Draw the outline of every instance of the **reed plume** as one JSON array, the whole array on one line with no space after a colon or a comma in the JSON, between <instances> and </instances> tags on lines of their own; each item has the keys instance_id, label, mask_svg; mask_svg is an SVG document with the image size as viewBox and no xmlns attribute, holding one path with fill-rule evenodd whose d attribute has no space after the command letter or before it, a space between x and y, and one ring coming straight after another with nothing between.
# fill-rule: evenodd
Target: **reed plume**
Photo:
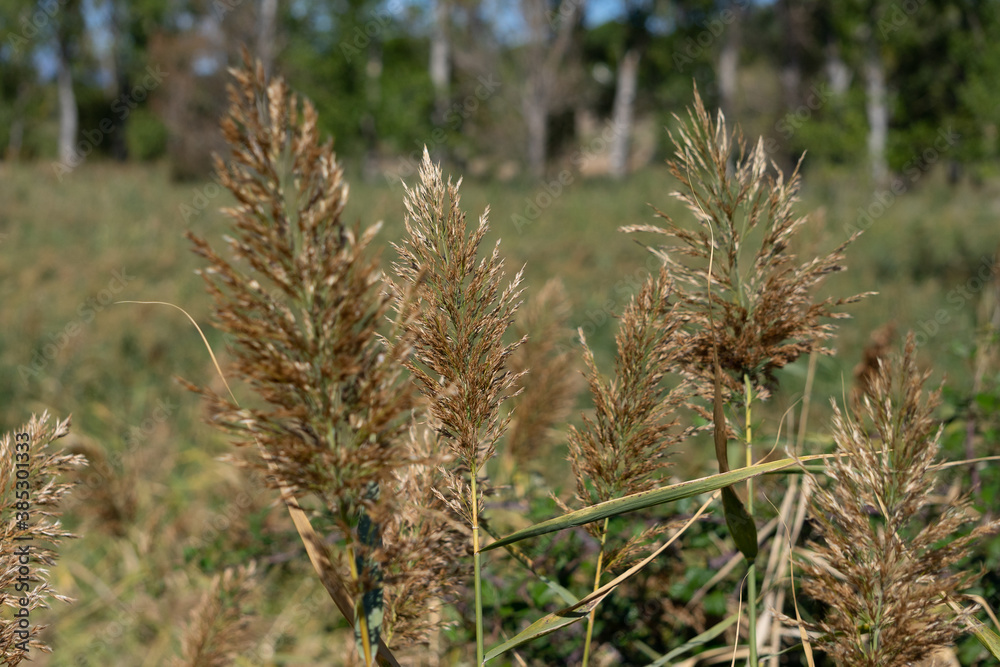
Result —
<instances>
[{"instance_id":1,"label":"reed plume","mask_svg":"<svg viewBox=\"0 0 1000 667\"><path fill-rule=\"evenodd\" d=\"M674 446L690 435L691 429L678 429L679 420L673 415L685 402L691 388L682 383L670 390L666 382L668 375L680 366L684 350L678 343L681 321L674 316L676 306L671 301L671 285L666 269L661 268L657 274L649 278L625 310L616 340L615 378L605 379L597 369L593 354L580 331L587 371L586 376L595 405L595 417L584 417L582 428L571 426L569 433L570 459L576 480L578 501L586 506L651 489L669 464L668 457Z\"/></svg>"},{"instance_id":2,"label":"reed plume","mask_svg":"<svg viewBox=\"0 0 1000 667\"><path fill-rule=\"evenodd\" d=\"M501 403L517 393L516 386L520 374L507 368L508 361L522 340L504 344L503 339L520 303L521 271L504 287L505 274L498 241L489 255L477 260L479 247L488 230L488 207L474 230L468 231L460 204L459 183L445 182L440 168L432 163L425 147L416 187L405 187L406 239L395 247L399 256L393 267L402 284L415 292L420 305L416 314L406 325L414 346L413 358L406 362L429 406L438 432L454 453L454 464L446 469L447 503L471 526L475 576L477 623L477 660L483 660L481 598L479 516L483 510L483 481L479 477L511 419L501 414ZM397 301L403 309L408 300L402 286L396 286Z\"/></svg>"},{"instance_id":3,"label":"reed plume","mask_svg":"<svg viewBox=\"0 0 1000 667\"><path fill-rule=\"evenodd\" d=\"M45 626L37 624L38 610L48 608L51 601L71 602L69 598L57 593L49 584L49 567L55 566L61 541L75 536L63 528L59 519L62 503L73 487L63 476L86 464L85 457L55 451L54 442L69 432L69 419L52 422L47 412L33 417L17 431L4 434L0 441L0 580L0 607L12 610L0 618L0 657L5 665L12 667L29 657L31 649L50 653L50 648L38 639Z\"/></svg>"},{"instance_id":4,"label":"reed plume","mask_svg":"<svg viewBox=\"0 0 1000 667\"><path fill-rule=\"evenodd\" d=\"M676 315L683 323L682 334L689 352L683 357L683 367L698 379L702 396L710 399L714 390L714 354L717 349L728 399L744 392L744 378L749 378L758 396L766 398L775 383L775 371L814 351L833 354L823 343L833 336L834 327L821 320L848 317L834 308L860 300L865 295L816 301L813 295L829 274L843 270L844 250L859 234L854 235L825 256L800 263L788 248L808 218L793 213L800 181L798 166L787 181L775 165L776 176L770 173L762 138L751 151L739 130L730 134L721 111L713 122L696 89L694 103L686 121L675 116L681 128L669 135L676 148L675 157L667 162L671 173L680 183L680 191L672 194L693 213L698 229L690 230L659 210L656 214L666 222L666 228L650 225L623 226L624 232L653 232L676 243L649 249L663 261L675 283ZM746 256L746 248L757 243L751 258Z\"/></svg>"},{"instance_id":5,"label":"reed plume","mask_svg":"<svg viewBox=\"0 0 1000 667\"><path fill-rule=\"evenodd\" d=\"M441 604L455 601L467 569L466 561L456 556L468 552L469 529L454 519L440 491L445 485L445 470L451 463L453 455L439 437L431 420L431 425L412 425L406 438L412 463L395 471L395 480L392 489L401 499L398 513L387 520L383 528L384 571L387 582L384 605L386 642L393 648L405 648L429 644L432 633L448 625L442 618Z\"/></svg>"},{"instance_id":6,"label":"reed plume","mask_svg":"<svg viewBox=\"0 0 1000 667\"><path fill-rule=\"evenodd\" d=\"M650 276L624 312L616 339L615 379L607 380L600 373L581 330L588 381L595 406L595 418L585 417L581 429L571 425L569 435L570 460L576 479L576 497L581 504L590 505L651 489L669 464L668 458L674 446L694 433L694 428L680 429L674 414L686 401L691 388L682 382L670 390L666 382L667 375L679 368L684 350L678 344L681 321L674 317L675 305L671 301L671 283L664 267L654 276ZM597 591L604 572L633 558L647 542L671 527L665 523L643 532L612 553L605 562L609 521L599 524L588 524L587 529L600 543L594 586ZM596 609L589 614L584 653L584 665L588 663Z\"/></svg>"},{"instance_id":7,"label":"reed plume","mask_svg":"<svg viewBox=\"0 0 1000 667\"><path fill-rule=\"evenodd\" d=\"M931 415L940 402L940 390L925 395L923 387L929 375L917 369L913 334L909 334L901 360L881 361L865 392L856 399L848 415L834 404L834 436L839 456L828 463L829 486L819 488L810 501L820 543L811 543L813 554L803 565L803 590L829 607L824 620L809 626L822 634L816 643L839 665L855 667L893 667L913 664L952 642L961 632L972 609L952 613L949 603L960 602L959 593L976 578L974 573L955 570L977 539L1000 528L1000 523L982 525L959 537L973 523L967 498L960 499L938 515L931 514L931 496L935 483L935 467L942 431Z\"/></svg>"},{"instance_id":8,"label":"reed plume","mask_svg":"<svg viewBox=\"0 0 1000 667\"><path fill-rule=\"evenodd\" d=\"M215 157L217 176L238 202L224 211L233 222L233 236L226 237L233 259L225 259L202 238L189 233L196 253L206 259L210 267L201 273L214 300L217 326L234 339L232 371L256 391L259 401L247 409L207 389L199 390L208 400L212 422L237 436L237 445L258 444L264 456L242 462L261 469L271 485L298 496L312 494L320 500L323 513L343 537L343 564L349 572L356 599L356 628L367 661L378 642L384 580L380 567L380 526L398 511L400 497L390 492L397 471L411 462L403 436L410 423L414 395L404 375L403 361L410 355L410 338L401 326L384 337L380 335L393 301L369 246L380 226L348 228L341 219L349 190L329 142L319 143L316 110L309 101L300 104L281 79L268 81L259 62L255 69L245 53L245 69L231 71L237 83L229 88L230 108L221 128L232 151L228 161ZM403 306L399 318L404 322L411 312Z\"/></svg>"}]
</instances>

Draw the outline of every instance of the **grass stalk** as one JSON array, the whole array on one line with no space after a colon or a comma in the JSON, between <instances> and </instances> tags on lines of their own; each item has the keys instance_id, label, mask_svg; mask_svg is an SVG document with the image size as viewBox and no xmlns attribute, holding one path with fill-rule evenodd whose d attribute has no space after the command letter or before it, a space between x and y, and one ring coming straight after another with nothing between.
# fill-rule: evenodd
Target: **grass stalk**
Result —
<instances>
[{"instance_id":1,"label":"grass stalk","mask_svg":"<svg viewBox=\"0 0 1000 667\"><path fill-rule=\"evenodd\" d=\"M607 535L609 519L606 518L602 527L599 552L594 582L594 586L593 590L596 591L600 588L600 583L603 565L603 559ZM589 661L589 657L596 612L596 605L590 612L588 616L588 625L585 640L584 651L582 663L583 667L587 667Z\"/></svg>"},{"instance_id":2,"label":"grass stalk","mask_svg":"<svg viewBox=\"0 0 1000 667\"><path fill-rule=\"evenodd\" d=\"M749 661L750 667L758 667L757 644L757 595L756 566L755 561L750 561L748 567L748 627ZM748 468L754 465L752 447L752 416L751 403L753 395L751 382L749 376L744 375L745 395L745 434L746 464ZM747 510L752 520L754 512L754 478L747 478Z\"/></svg>"},{"instance_id":3,"label":"grass stalk","mask_svg":"<svg viewBox=\"0 0 1000 667\"><path fill-rule=\"evenodd\" d=\"M371 649L367 615L364 608L363 595L359 595L355 603L355 614L364 664L368 667L374 664ZM359 584L360 578L355 556L355 551L353 545L348 545L346 551L350 574L353 583Z\"/></svg>"},{"instance_id":4,"label":"grass stalk","mask_svg":"<svg viewBox=\"0 0 1000 667\"><path fill-rule=\"evenodd\" d=\"M481 554L480 550L478 508L477 481L477 467L474 460L471 467L470 482L471 496L472 530L472 540L474 556L474 578L476 630L476 642L477 666L483 664L485 655L483 633L482 589L481 574Z\"/></svg>"}]
</instances>

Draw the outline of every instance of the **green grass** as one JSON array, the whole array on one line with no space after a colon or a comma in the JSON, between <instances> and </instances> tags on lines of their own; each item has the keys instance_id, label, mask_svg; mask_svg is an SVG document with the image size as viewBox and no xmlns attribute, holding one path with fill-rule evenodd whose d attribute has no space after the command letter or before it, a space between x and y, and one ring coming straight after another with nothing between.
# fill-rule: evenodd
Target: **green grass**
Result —
<instances>
[{"instance_id":1,"label":"green grass","mask_svg":"<svg viewBox=\"0 0 1000 667\"><path fill-rule=\"evenodd\" d=\"M0 295L4 327L0 328L0 415L7 430L46 407L58 415L73 414L73 443L95 446L120 463L102 483L127 513L118 535L97 518L102 508L97 494L81 494L67 514L67 523L84 536L68 545L53 577L57 590L79 600L45 614L54 629L46 635L56 651L43 665L134 665L147 653L146 664L161 664L178 643L178 627L209 575L223 566L279 554L297 554L269 571L264 588L265 645L291 657L278 664L315 664L332 661L351 640L301 556L298 541L284 513L268 508L276 494L250 484L231 466L214 460L231 448L202 421L200 401L172 380L176 376L221 389L198 335L178 311L160 306L110 305L109 300L166 300L184 308L203 325L218 354L225 342L210 329L210 301L194 271L200 266L182 235L189 228L217 242L226 224L216 208L231 202L225 193L203 201L214 185L171 183L166 168L87 164L59 183L47 165L4 165L0 174ZM998 185L950 187L931 175L896 200L848 252L849 273L833 277L826 289L836 295L876 289L880 294L848 309L855 319L842 321L837 357L819 362L812 428L825 427L826 396L841 396L870 331L892 318L900 330L926 331L937 314L943 321L920 349L921 360L958 387L966 387L971 373L954 348L972 341L981 289L959 300L954 290L974 284L976 273L1000 242L995 218L1000 200ZM500 237L510 271L524 266L529 293L551 276L562 276L574 307L572 325L584 329L602 367L608 368L613 350L614 318L654 264L635 240L616 231L620 225L654 221L648 204L683 217L669 194L674 186L664 169L654 167L622 183L574 178L534 221L519 229L513 216L525 216L529 201L546 202L541 187L469 181L462 186L464 209L479 212L490 204L491 242ZM874 202L869 187L846 172L807 173L801 211L822 210L807 239L823 251L843 240L859 209ZM385 265L395 254L387 245L402 233L402 188L352 178L346 221L384 221ZM806 371L804 362L782 372L783 389L760 417L776 417L796 399ZM688 480L712 457L691 454L678 463L677 475ZM549 484L569 488L569 466L548 468ZM246 506L234 511L232 504L245 491Z\"/></svg>"}]
</instances>

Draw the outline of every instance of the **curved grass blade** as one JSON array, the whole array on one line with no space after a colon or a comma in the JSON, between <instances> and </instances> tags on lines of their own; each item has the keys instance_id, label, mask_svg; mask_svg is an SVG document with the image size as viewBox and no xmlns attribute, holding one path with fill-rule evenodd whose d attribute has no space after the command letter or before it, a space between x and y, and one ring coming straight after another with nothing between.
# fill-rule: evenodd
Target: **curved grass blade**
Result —
<instances>
[{"instance_id":1,"label":"curved grass blade","mask_svg":"<svg viewBox=\"0 0 1000 667\"><path fill-rule=\"evenodd\" d=\"M796 466L803 462L826 459L835 456L826 454L783 459L756 464L725 473L717 474L614 499L552 518L513 533L482 548L486 551L511 544L522 540L651 507L715 491L750 478Z\"/></svg>"},{"instance_id":2,"label":"curved grass blade","mask_svg":"<svg viewBox=\"0 0 1000 667\"><path fill-rule=\"evenodd\" d=\"M758 553L758 543L756 525L743 504L731 486L721 488L725 520L736 546L748 562L753 563Z\"/></svg>"},{"instance_id":3,"label":"curved grass blade","mask_svg":"<svg viewBox=\"0 0 1000 667\"><path fill-rule=\"evenodd\" d=\"M668 540L647 557L608 583L581 599L576 603L544 617L533 623L527 628L507 641L491 649L484 657L484 663L534 639L541 637L586 618L593 609L619 585L634 576L653 560L676 540L704 513L715 498L714 493L689 520Z\"/></svg>"}]
</instances>

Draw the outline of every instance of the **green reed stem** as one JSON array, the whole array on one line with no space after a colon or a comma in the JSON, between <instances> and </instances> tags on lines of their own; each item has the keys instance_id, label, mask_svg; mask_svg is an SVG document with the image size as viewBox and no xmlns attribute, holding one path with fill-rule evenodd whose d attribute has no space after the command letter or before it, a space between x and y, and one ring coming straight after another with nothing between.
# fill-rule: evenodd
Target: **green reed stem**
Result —
<instances>
[{"instance_id":1,"label":"green reed stem","mask_svg":"<svg viewBox=\"0 0 1000 667\"><path fill-rule=\"evenodd\" d=\"M600 588L600 582L602 573L604 550L607 535L609 518L605 518L601 534L600 546L595 577L593 590L596 591ZM588 616L588 625L585 640L584 652L582 666L587 667L589 661L589 657L596 612L596 605L590 612Z\"/></svg>"},{"instance_id":2,"label":"green reed stem","mask_svg":"<svg viewBox=\"0 0 1000 667\"><path fill-rule=\"evenodd\" d=\"M358 599L355 604L355 613L357 621L363 660L366 667L370 667L375 664L371 651L370 633L369 632L368 621L363 604L363 595L359 595ZM360 581L360 576L355 557L355 551L353 545L348 545L346 550L350 573L353 582L356 584Z\"/></svg>"},{"instance_id":3,"label":"green reed stem","mask_svg":"<svg viewBox=\"0 0 1000 667\"><path fill-rule=\"evenodd\" d=\"M477 476L476 461L472 462L470 479L472 516L472 537L474 556L474 579L475 601L477 666L481 666L484 662L483 616L482 609L481 556L480 550L477 484Z\"/></svg>"},{"instance_id":4,"label":"green reed stem","mask_svg":"<svg viewBox=\"0 0 1000 667\"><path fill-rule=\"evenodd\" d=\"M757 589L755 561L750 561L748 567L748 621L749 667L758 667L757 644ZM745 396L745 428L746 462L747 467L753 466L752 437L752 419L751 403L753 394L749 377L744 374ZM747 510L752 520L754 512L754 491L753 478L747 478Z\"/></svg>"}]
</instances>

